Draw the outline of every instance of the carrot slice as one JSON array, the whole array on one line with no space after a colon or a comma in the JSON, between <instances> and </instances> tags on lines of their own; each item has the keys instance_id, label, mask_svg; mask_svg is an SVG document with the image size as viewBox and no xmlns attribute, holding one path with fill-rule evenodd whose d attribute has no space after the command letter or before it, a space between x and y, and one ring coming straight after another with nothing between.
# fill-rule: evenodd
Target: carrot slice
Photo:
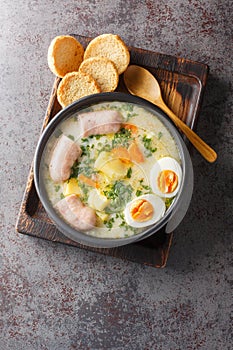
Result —
<instances>
[{"instance_id":1,"label":"carrot slice","mask_svg":"<svg viewBox=\"0 0 233 350\"><path fill-rule=\"evenodd\" d=\"M136 125L132 124L129 124L127 123L122 125L123 127L124 128L131 131L132 134L135 135L138 133L138 127Z\"/></svg>"},{"instance_id":2,"label":"carrot slice","mask_svg":"<svg viewBox=\"0 0 233 350\"><path fill-rule=\"evenodd\" d=\"M125 163L129 163L130 161L130 156L128 150L124 147L118 147L113 149L112 148L111 154L112 156L117 158L121 160L121 161Z\"/></svg>"},{"instance_id":3,"label":"carrot slice","mask_svg":"<svg viewBox=\"0 0 233 350\"><path fill-rule=\"evenodd\" d=\"M130 157L131 160L137 163L141 163L144 162L144 157L138 146L136 142L134 142L129 146L128 150Z\"/></svg>"},{"instance_id":4,"label":"carrot slice","mask_svg":"<svg viewBox=\"0 0 233 350\"><path fill-rule=\"evenodd\" d=\"M95 181L90 178L87 177L83 174L81 174L78 176L78 180L90 186L95 188L99 188L99 184Z\"/></svg>"}]
</instances>

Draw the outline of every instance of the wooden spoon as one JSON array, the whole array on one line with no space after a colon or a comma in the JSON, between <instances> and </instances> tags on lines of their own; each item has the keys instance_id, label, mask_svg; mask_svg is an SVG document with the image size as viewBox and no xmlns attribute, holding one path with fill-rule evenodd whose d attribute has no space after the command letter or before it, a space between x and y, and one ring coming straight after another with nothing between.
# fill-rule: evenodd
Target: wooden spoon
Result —
<instances>
[{"instance_id":1,"label":"wooden spoon","mask_svg":"<svg viewBox=\"0 0 233 350\"><path fill-rule=\"evenodd\" d=\"M129 92L134 95L141 97L151 102L161 108L170 118L176 125L186 136L189 140L207 161L212 162L216 160L217 156L216 152L209 146L193 131L181 120L169 109L163 100L160 87L158 82L154 76L147 70L139 66L135 65L130 65L127 69L124 74L124 82Z\"/></svg>"}]
</instances>

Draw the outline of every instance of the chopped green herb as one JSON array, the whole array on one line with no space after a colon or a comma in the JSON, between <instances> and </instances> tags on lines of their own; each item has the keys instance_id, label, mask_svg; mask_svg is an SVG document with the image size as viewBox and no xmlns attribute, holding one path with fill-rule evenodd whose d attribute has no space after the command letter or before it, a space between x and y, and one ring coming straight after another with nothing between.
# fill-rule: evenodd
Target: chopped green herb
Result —
<instances>
[{"instance_id":1,"label":"chopped green herb","mask_svg":"<svg viewBox=\"0 0 233 350\"><path fill-rule=\"evenodd\" d=\"M142 188L150 192L152 192L152 188L148 185L142 185Z\"/></svg>"},{"instance_id":2,"label":"chopped green herb","mask_svg":"<svg viewBox=\"0 0 233 350\"><path fill-rule=\"evenodd\" d=\"M118 110L118 107L113 105L109 105L111 106L107 106L107 108L103 108L103 110L110 108L108 109L112 110Z\"/></svg>"},{"instance_id":3,"label":"chopped green herb","mask_svg":"<svg viewBox=\"0 0 233 350\"><path fill-rule=\"evenodd\" d=\"M97 171L93 170L92 163L93 165L94 159L86 157L88 158L84 159L84 157L82 160L75 162L71 169L71 173L70 178L77 178L80 173L81 175L81 173L88 177L92 175L93 174L97 173Z\"/></svg>"},{"instance_id":4,"label":"chopped green herb","mask_svg":"<svg viewBox=\"0 0 233 350\"><path fill-rule=\"evenodd\" d=\"M126 121L130 121L128 120L134 117L138 115L135 113L127 113L126 120Z\"/></svg>"},{"instance_id":5,"label":"chopped green herb","mask_svg":"<svg viewBox=\"0 0 233 350\"><path fill-rule=\"evenodd\" d=\"M88 199L88 195L89 191L88 186L87 186L83 183L80 181L79 182L79 186L82 192L81 198L84 203L87 203Z\"/></svg>"},{"instance_id":6,"label":"chopped green herb","mask_svg":"<svg viewBox=\"0 0 233 350\"><path fill-rule=\"evenodd\" d=\"M79 173L79 163L77 160L72 167L71 169L71 173L70 178L77 178Z\"/></svg>"},{"instance_id":7,"label":"chopped green herb","mask_svg":"<svg viewBox=\"0 0 233 350\"><path fill-rule=\"evenodd\" d=\"M112 218L111 218L108 220L104 221L105 226L110 229L113 227L113 224L115 220L113 216Z\"/></svg>"},{"instance_id":8,"label":"chopped green herb","mask_svg":"<svg viewBox=\"0 0 233 350\"><path fill-rule=\"evenodd\" d=\"M120 106L113 105L109 104L111 105L105 105L107 106L103 108L104 110L107 109L122 111L128 112L126 111L132 112L134 107L132 104L128 103L122 103L122 105Z\"/></svg>"},{"instance_id":9,"label":"chopped green herb","mask_svg":"<svg viewBox=\"0 0 233 350\"><path fill-rule=\"evenodd\" d=\"M68 139L69 137L73 142L75 139L73 135L72 135L68 135Z\"/></svg>"},{"instance_id":10,"label":"chopped green herb","mask_svg":"<svg viewBox=\"0 0 233 350\"><path fill-rule=\"evenodd\" d=\"M58 138L62 135L62 131L60 129L56 129L58 130L55 130L54 135L57 139Z\"/></svg>"},{"instance_id":11,"label":"chopped green herb","mask_svg":"<svg viewBox=\"0 0 233 350\"><path fill-rule=\"evenodd\" d=\"M90 156L90 145L82 145L80 146L82 150L82 156L87 155L85 156Z\"/></svg>"},{"instance_id":12,"label":"chopped green herb","mask_svg":"<svg viewBox=\"0 0 233 350\"><path fill-rule=\"evenodd\" d=\"M124 103L126 104L122 104L122 110L127 111L128 111L132 112L134 107L133 105L129 103Z\"/></svg>"},{"instance_id":13,"label":"chopped green herb","mask_svg":"<svg viewBox=\"0 0 233 350\"><path fill-rule=\"evenodd\" d=\"M137 197L141 195L142 193L142 191L141 190L137 190L136 193L136 195Z\"/></svg>"},{"instance_id":14,"label":"chopped green herb","mask_svg":"<svg viewBox=\"0 0 233 350\"><path fill-rule=\"evenodd\" d=\"M127 172L126 176L127 178L131 178L132 174L132 168L130 167Z\"/></svg>"},{"instance_id":15,"label":"chopped green herb","mask_svg":"<svg viewBox=\"0 0 233 350\"><path fill-rule=\"evenodd\" d=\"M61 186L59 185L55 185L55 192L58 192L60 190Z\"/></svg>"},{"instance_id":16,"label":"chopped green herb","mask_svg":"<svg viewBox=\"0 0 233 350\"><path fill-rule=\"evenodd\" d=\"M98 134L96 135L90 135L89 137L90 139L94 138L98 140L99 139L103 136L102 134Z\"/></svg>"},{"instance_id":17,"label":"chopped green herb","mask_svg":"<svg viewBox=\"0 0 233 350\"><path fill-rule=\"evenodd\" d=\"M130 201L132 195L133 189L131 185L127 184L122 181L117 181L113 184L108 186L105 191L103 191L105 195L109 200L110 198L110 205L104 210L109 213L118 212L125 208L126 203Z\"/></svg>"},{"instance_id":18,"label":"chopped green herb","mask_svg":"<svg viewBox=\"0 0 233 350\"><path fill-rule=\"evenodd\" d=\"M110 144L106 143L101 145L103 146L102 147L98 149L98 154L99 154L104 151L106 152L110 152L112 148Z\"/></svg>"},{"instance_id":19,"label":"chopped green herb","mask_svg":"<svg viewBox=\"0 0 233 350\"><path fill-rule=\"evenodd\" d=\"M119 132L115 133L112 142L112 148L114 148L118 146L128 147L130 142L133 138L132 139L131 131L127 129L123 128L121 128Z\"/></svg>"},{"instance_id":20,"label":"chopped green herb","mask_svg":"<svg viewBox=\"0 0 233 350\"><path fill-rule=\"evenodd\" d=\"M172 203L174 198L174 197L170 198L166 198L165 203L166 209L168 209Z\"/></svg>"},{"instance_id":21,"label":"chopped green herb","mask_svg":"<svg viewBox=\"0 0 233 350\"><path fill-rule=\"evenodd\" d=\"M160 131L158 134L158 140L160 140L163 135L162 131L161 133Z\"/></svg>"},{"instance_id":22,"label":"chopped green herb","mask_svg":"<svg viewBox=\"0 0 233 350\"><path fill-rule=\"evenodd\" d=\"M143 179L142 179L140 180L139 181L140 185L138 189L136 191L136 195L137 197L142 195L143 194L153 193L152 192L152 188L148 185L143 184Z\"/></svg>"},{"instance_id":23,"label":"chopped green herb","mask_svg":"<svg viewBox=\"0 0 233 350\"><path fill-rule=\"evenodd\" d=\"M145 134L142 139L144 146L147 152L146 153L146 157L150 157L152 154L153 153L157 151L157 148L155 147L153 147L152 142L153 140L147 136Z\"/></svg>"},{"instance_id":24,"label":"chopped green herb","mask_svg":"<svg viewBox=\"0 0 233 350\"><path fill-rule=\"evenodd\" d=\"M127 231L133 231L135 234L137 231L137 229L132 227L133 226L128 225L125 220L123 216L121 224L119 226L124 228L126 232ZM125 237L129 236L127 235L129 234L125 234Z\"/></svg>"},{"instance_id":25,"label":"chopped green herb","mask_svg":"<svg viewBox=\"0 0 233 350\"><path fill-rule=\"evenodd\" d=\"M70 178L74 178L73 177L77 178L80 173L82 173L86 176L90 176L95 173L96 173L93 169L93 164L95 160L93 157L93 152L94 144L90 143L90 138L82 138L81 140L81 144L80 146L82 150L82 154L78 161L76 161L71 169L71 173Z\"/></svg>"}]
</instances>

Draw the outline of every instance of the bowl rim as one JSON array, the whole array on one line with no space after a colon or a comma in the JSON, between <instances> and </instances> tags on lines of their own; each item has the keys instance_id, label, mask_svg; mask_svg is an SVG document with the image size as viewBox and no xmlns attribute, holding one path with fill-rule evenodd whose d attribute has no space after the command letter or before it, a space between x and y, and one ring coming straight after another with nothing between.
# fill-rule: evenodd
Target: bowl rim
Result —
<instances>
[{"instance_id":1,"label":"bowl rim","mask_svg":"<svg viewBox=\"0 0 233 350\"><path fill-rule=\"evenodd\" d=\"M101 248L111 248L128 244L148 237L165 226L175 209L181 195L184 183L186 167L185 157L183 149L184 143L179 131L170 119L159 107L144 99L136 96L121 92L106 92L104 93L99 93L86 96L76 101L59 111L46 126L41 135L38 142L35 153L33 166L34 180L36 190L40 200L48 215L57 228L67 237L83 245ZM40 186L40 165L44 149L50 137L59 124L73 115L92 105L107 102L113 102L115 101L133 103L145 108L156 115L166 126L174 138L179 152L183 176L179 192L176 196L172 205L161 219L153 225L139 233L125 238L106 238L89 235L75 229L61 218L49 202L44 186Z\"/></svg>"}]
</instances>

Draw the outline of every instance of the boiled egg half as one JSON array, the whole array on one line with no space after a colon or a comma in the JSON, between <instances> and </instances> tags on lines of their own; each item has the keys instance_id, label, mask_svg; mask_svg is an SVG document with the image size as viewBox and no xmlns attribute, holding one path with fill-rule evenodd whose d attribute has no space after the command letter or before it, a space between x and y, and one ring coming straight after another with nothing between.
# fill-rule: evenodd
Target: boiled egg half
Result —
<instances>
[{"instance_id":1,"label":"boiled egg half","mask_svg":"<svg viewBox=\"0 0 233 350\"><path fill-rule=\"evenodd\" d=\"M136 228L140 228L148 226L153 224L159 220L163 216L165 212L165 205L163 200L159 197L153 194L147 194L138 197L132 200L131 202L127 203L126 207L124 211L125 219L128 225Z\"/></svg>"},{"instance_id":2,"label":"boiled egg half","mask_svg":"<svg viewBox=\"0 0 233 350\"><path fill-rule=\"evenodd\" d=\"M175 196L179 190L181 184L182 174L182 170L180 164L173 158L169 157L165 157L158 160L154 165L151 170L150 175L150 184L153 192L161 197L165 197L170 198Z\"/></svg>"}]
</instances>

